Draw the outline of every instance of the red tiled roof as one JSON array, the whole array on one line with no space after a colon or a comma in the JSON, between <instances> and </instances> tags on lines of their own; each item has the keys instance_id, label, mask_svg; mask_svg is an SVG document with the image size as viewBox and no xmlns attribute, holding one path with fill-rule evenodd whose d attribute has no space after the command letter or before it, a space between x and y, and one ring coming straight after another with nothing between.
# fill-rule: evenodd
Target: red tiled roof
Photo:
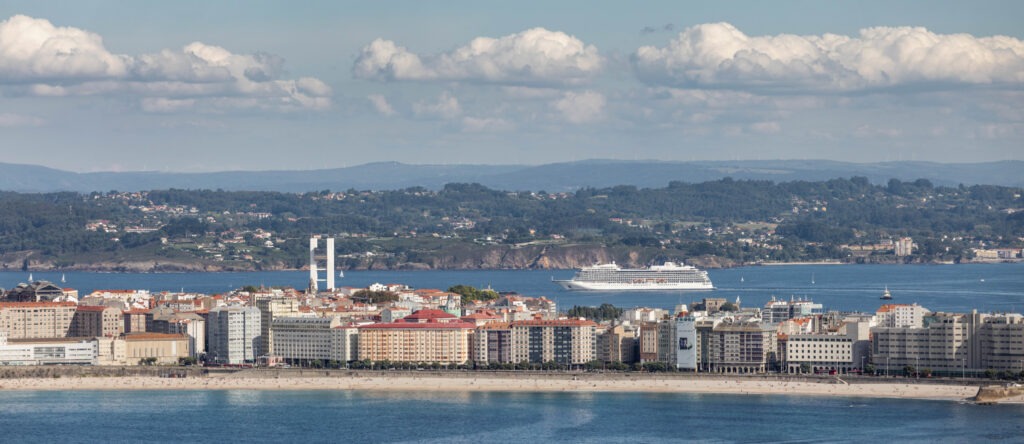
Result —
<instances>
[{"instance_id":1,"label":"red tiled roof","mask_svg":"<svg viewBox=\"0 0 1024 444\"><path fill-rule=\"evenodd\" d=\"M65 307L74 307L77 305L73 302L0 302L0 309L5 308L42 308Z\"/></svg>"},{"instance_id":2,"label":"red tiled roof","mask_svg":"<svg viewBox=\"0 0 1024 444\"><path fill-rule=\"evenodd\" d=\"M446 330L457 329L464 329L471 330L475 328L475 324L463 322L433 323L399 322L385 323L372 324L358 327L361 329L442 329Z\"/></svg>"},{"instance_id":3,"label":"red tiled roof","mask_svg":"<svg viewBox=\"0 0 1024 444\"><path fill-rule=\"evenodd\" d=\"M138 333L128 333L124 334L124 338L129 341L142 340L175 340L188 338L186 334L169 334L163 333L141 332Z\"/></svg>"},{"instance_id":4,"label":"red tiled roof","mask_svg":"<svg viewBox=\"0 0 1024 444\"><path fill-rule=\"evenodd\" d=\"M410 315L403 318L404 319L413 321L418 320L445 319L457 319L457 317L441 310L431 309L423 309L415 312Z\"/></svg>"},{"instance_id":5,"label":"red tiled roof","mask_svg":"<svg viewBox=\"0 0 1024 444\"><path fill-rule=\"evenodd\" d=\"M112 307L102 306L79 305L76 310L78 311L95 312L101 312Z\"/></svg>"},{"instance_id":6,"label":"red tiled roof","mask_svg":"<svg viewBox=\"0 0 1024 444\"><path fill-rule=\"evenodd\" d=\"M530 320L518 321L512 322L513 326L598 326L595 322L586 320L570 319L561 319L559 320Z\"/></svg>"}]
</instances>

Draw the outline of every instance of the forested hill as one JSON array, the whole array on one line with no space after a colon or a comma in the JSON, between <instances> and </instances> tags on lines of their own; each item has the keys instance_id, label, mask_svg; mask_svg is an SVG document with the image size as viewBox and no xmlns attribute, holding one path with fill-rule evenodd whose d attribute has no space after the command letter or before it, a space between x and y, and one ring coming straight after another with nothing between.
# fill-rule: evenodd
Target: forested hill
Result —
<instances>
[{"instance_id":1,"label":"forested hill","mask_svg":"<svg viewBox=\"0 0 1024 444\"><path fill-rule=\"evenodd\" d=\"M491 188L504 190L557 192L625 185L650 188L663 187L673 181L697 183L730 177L738 180L805 181L820 181L838 177L864 176L873 183L886 183L891 177L906 181L924 178L935 184L949 186L983 184L1024 187L1024 161L954 164L914 162L856 163L815 160L704 161L684 162L603 160L587 160L534 166L518 165L412 165L395 162L374 163L352 167L306 171L238 171L203 173L121 172L75 173L36 166L0 164L0 190L27 192L72 191L76 192L135 191L158 189L221 189L231 191L260 191L303 192L323 190L397 190L418 186L437 191L448 183L479 183Z\"/></svg>"},{"instance_id":2,"label":"forested hill","mask_svg":"<svg viewBox=\"0 0 1024 444\"><path fill-rule=\"evenodd\" d=\"M907 182L895 179L876 186L863 178L784 182L724 179L694 184L677 181L656 189L627 186L588 188L569 193L499 191L477 184L449 184L436 191L420 187L391 191L326 191L302 193L168 190L133 192L20 194L0 192L0 268L144 269L265 269L298 268L305 264L307 239L312 233L336 237L340 265L351 268L569 268L605 260L641 266L659 260L681 260L714 266L771 261L828 260L867 262L971 260L973 249L1021 247L1024 236L1024 201L1021 188L986 185L943 187L924 179ZM901 236L911 236L917 246L912 256L894 258L889 244Z\"/></svg>"}]
</instances>

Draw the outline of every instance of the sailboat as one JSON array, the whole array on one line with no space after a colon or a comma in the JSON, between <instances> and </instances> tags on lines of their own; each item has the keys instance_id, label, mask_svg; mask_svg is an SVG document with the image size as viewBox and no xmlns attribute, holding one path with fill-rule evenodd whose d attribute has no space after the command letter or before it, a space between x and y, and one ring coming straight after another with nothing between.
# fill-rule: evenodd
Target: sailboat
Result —
<instances>
[{"instance_id":1,"label":"sailboat","mask_svg":"<svg viewBox=\"0 0 1024 444\"><path fill-rule=\"evenodd\" d=\"M882 300L891 300L892 296L887 287L886 285L884 292L880 298Z\"/></svg>"},{"instance_id":2,"label":"sailboat","mask_svg":"<svg viewBox=\"0 0 1024 444\"><path fill-rule=\"evenodd\" d=\"M33 274L31 273L30 272L28 280L30 283L34 281Z\"/></svg>"},{"instance_id":3,"label":"sailboat","mask_svg":"<svg viewBox=\"0 0 1024 444\"><path fill-rule=\"evenodd\" d=\"M740 282L742 282L740 283L744 282L744 277L741 276Z\"/></svg>"},{"instance_id":4,"label":"sailboat","mask_svg":"<svg viewBox=\"0 0 1024 444\"><path fill-rule=\"evenodd\" d=\"M342 270L339 270L339 276L337 277L341 278L344 278L344 274Z\"/></svg>"},{"instance_id":5,"label":"sailboat","mask_svg":"<svg viewBox=\"0 0 1024 444\"><path fill-rule=\"evenodd\" d=\"M65 276L66 275L62 273L61 279L61 283L65 283L66 281Z\"/></svg>"},{"instance_id":6,"label":"sailboat","mask_svg":"<svg viewBox=\"0 0 1024 444\"><path fill-rule=\"evenodd\" d=\"M815 284L814 273L812 273L811 282L812 285Z\"/></svg>"}]
</instances>

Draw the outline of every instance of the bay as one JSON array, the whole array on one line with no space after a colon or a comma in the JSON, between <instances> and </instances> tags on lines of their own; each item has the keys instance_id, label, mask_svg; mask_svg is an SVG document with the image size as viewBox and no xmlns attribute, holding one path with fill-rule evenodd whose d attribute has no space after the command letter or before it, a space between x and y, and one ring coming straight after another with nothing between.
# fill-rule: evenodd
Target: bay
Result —
<instances>
[{"instance_id":1,"label":"bay","mask_svg":"<svg viewBox=\"0 0 1024 444\"><path fill-rule=\"evenodd\" d=\"M823 304L827 310L874 312L883 303L878 298L887 287L894 297L893 303L918 303L934 311L965 312L975 309L984 312L1016 312L1024 310L1024 263L996 264L920 265L790 265L746 267L708 270L717 290L702 292L569 292L552 283L551 279L567 279L573 275L573 270L471 270L401 271L346 271L344 277L338 279L336 285L361 288L374 283L401 283L416 288L446 288L459 284L517 292L527 296L545 296L556 301L563 310L575 305L593 306L609 303L626 308L640 306L671 309L678 304L689 304L705 297L723 297L733 301L739 297L743 306L762 306L772 298L807 298ZM214 294L226 292L247 285L285 286L305 288L308 281L308 271L273 271L269 272L208 273L147 273L33 272L32 278L49 280L60 285L77 289L84 295L96 289L147 289L153 291L184 291ZM29 272L0 272L0 287L10 288L29 279Z\"/></svg>"},{"instance_id":2,"label":"bay","mask_svg":"<svg viewBox=\"0 0 1024 444\"><path fill-rule=\"evenodd\" d=\"M1000 442L1018 440L1024 432L1024 405L982 406L933 401L822 397L679 394L585 393L399 393L330 391L195 391L0 392L0 426L6 442L312 442L423 442L427 443L526 442L911 442Z\"/></svg>"}]
</instances>

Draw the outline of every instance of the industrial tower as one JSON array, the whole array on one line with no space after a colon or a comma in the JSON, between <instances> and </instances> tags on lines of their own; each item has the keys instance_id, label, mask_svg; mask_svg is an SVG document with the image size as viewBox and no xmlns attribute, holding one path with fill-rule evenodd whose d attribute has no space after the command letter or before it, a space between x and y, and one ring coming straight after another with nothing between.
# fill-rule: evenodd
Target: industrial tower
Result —
<instances>
[{"instance_id":1,"label":"industrial tower","mask_svg":"<svg viewBox=\"0 0 1024 444\"><path fill-rule=\"evenodd\" d=\"M320 255L317 254L319 236L314 236L310 238L309 250L310 260L309 268L310 274L309 289L311 293L315 293L319 291L318 282L326 281L326 291L333 291L335 287L334 277L336 272L334 258L335 260L334 238L326 238L325 251ZM318 275L320 260L324 260L326 266L322 269L325 271L325 279L321 279Z\"/></svg>"}]
</instances>

